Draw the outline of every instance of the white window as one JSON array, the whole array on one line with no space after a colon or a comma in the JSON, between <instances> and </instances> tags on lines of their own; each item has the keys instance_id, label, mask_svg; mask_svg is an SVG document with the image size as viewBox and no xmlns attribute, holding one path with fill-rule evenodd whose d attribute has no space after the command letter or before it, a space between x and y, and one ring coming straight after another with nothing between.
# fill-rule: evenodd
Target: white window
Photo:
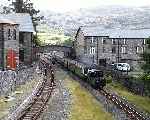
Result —
<instances>
[{"instance_id":1,"label":"white window","mask_svg":"<svg viewBox=\"0 0 150 120\"><path fill-rule=\"evenodd\" d=\"M126 53L126 47L121 47L121 53Z\"/></svg>"},{"instance_id":2,"label":"white window","mask_svg":"<svg viewBox=\"0 0 150 120\"><path fill-rule=\"evenodd\" d=\"M112 39L112 44L114 44L114 39Z\"/></svg>"},{"instance_id":3,"label":"white window","mask_svg":"<svg viewBox=\"0 0 150 120\"><path fill-rule=\"evenodd\" d=\"M123 42L123 44L126 44L126 39L124 39Z\"/></svg>"},{"instance_id":4,"label":"white window","mask_svg":"<svg viewBox=\"0 0 150 120\"><path fill-rule=\"evenodd\" d=\"M144 38L143 40L143 44L145 45L146 44L146 40Z\"/></svg>"},{"instance_id":5,"label":"white window","mask_svg":"<svg viewBox=\"0 0 150 120\"><path fill-rule=\"evenodd\" d=\"M138 47L140 46L136 47L136 53L143 53L144 51L144 47Z\"/></svg>"},{"instance_id":6,"label":"white window","mask_svg":"<svg viewBox=\"0 0 150 120\"><path fill-rule=\"evenodd\" d=\"M143 53L145 49L144 48L143 46L142 48L142 53Z\"/></svg>"},{"instance_id":7,"label":"white window","mask_svg":"<svg viewBox=\"0 0 150 120\"><path fill-rule=\"evenodd\" d=\"M136 47L136 53L139 53L139 47Z\"/></svg>"},{"instance_id":8,"label":"white window","mask_svg":"<svg viewBox=\"0 0 150 120\"><path fill-rule=\"evenodd\" d=\"M106 44L106 38L102 38L102 44Z\"/></svg>"},{"instance_id":9,"label":"white window","mask_svg":"<svg viewBox=\"0 0 150 120\"><path fill-rule=\"evenodd\" d=\"M116 44L116 40L114 39L112 39L112 44L115 45Z\"/></svg>"},{"instance_id":10,"label":"white window","mask_svg":"<svg viewBox=\"0 0 150 120\"><path fill-rule=\"evenodd\" d=\"M90 54L95 54L95 47L90 47Z\"/></svg>"},{"instance_id":11,"label":"white window","mask_svg":"<svg viewBox=\"0 0 150 120\"><path fill-rule=\"evenodd\" d=\"M92 37L91 43L94 43L94 37Z\"/></svg>"}]
</instances>

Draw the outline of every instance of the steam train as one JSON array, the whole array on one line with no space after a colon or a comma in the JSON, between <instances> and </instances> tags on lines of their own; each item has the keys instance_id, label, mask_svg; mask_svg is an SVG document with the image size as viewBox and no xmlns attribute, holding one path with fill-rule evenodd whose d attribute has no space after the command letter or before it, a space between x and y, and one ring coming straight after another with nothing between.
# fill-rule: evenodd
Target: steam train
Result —
<instances>
[{"instance_id":1,"label":"steam train","mask_svg":"<svg viewBox=\"0 0 150 120\"><path fill-rule=\"evenodd\" d=\"M103 88L106 84L106 80L105 80L103 71L97 69L96 66L89 66L85 64L77 62L78 61L67 59L68 58L63 58L55 55L53 59L53 60L62 65L62 66L66 68L75 74L80 78L85 81L89 84L95 89L97 89L102 90Z\"/></svg>"}]
</instances>

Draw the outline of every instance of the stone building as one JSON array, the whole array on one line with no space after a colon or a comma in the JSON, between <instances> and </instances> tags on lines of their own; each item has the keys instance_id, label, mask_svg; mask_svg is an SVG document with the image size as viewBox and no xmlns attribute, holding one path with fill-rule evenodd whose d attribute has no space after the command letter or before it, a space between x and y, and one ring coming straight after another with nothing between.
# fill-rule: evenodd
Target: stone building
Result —
<instances>
[{"instance_id":1,"label":"stone building","mask_svg":"<svg viewBox=\"0 0 150 120\"><path fill-rule=\"evenodd\" d=\"M29 64L32 62L33 54L33 49L32 51L33 45L33 35L35 31L34 30L34 29L31 16L27 13L16 13L12 14L0 14L0 19L7 19L11 21L13 21L18 24L19 24L19 57L20 63Z\"/></svg>"},{"instance_id":2,"label":"stone building","mask_svg":"<svg viewBox=\"0 0 150 120\"><path fill-rule=\"evenodd\" d=\"M143 29L141 30L129 30L109 29L104 29L97 27L80 27L77 32L75 38L74 46L76 54L76 59L77 59L82 62L90 64L96 64L100 65L105 64L109 64L119 62L125 62L130 64L133 68L137 68L141 60L140 54L144 51L145 45L145 39L150 37L150 30Z\"/></svg>"},{"instance_id":3,"label":"stone building","mask_svg":"<svg viewBox=\"0 0 150 120\"><path fill-rule=\"evenodd\" d=\"M7 57L8 59L8 54L10 50L14 52L12 53L15 54L15 61L11 61L14 62L15 62L15 66L14 66L15 68L18 64L19 66L19 25L16 23L12 21L5 19L0 19L0 69L6 70L4 69L9 69L10 66L9 65L7 62L8 62Z\"/></svg>"}]
</instances>

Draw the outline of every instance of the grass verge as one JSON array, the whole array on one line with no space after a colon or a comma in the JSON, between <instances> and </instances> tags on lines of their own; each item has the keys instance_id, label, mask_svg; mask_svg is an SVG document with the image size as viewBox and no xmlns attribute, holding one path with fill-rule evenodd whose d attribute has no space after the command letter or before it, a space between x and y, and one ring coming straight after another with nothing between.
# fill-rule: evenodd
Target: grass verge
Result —
<instances>
[{"instance_id":1,"label":"grass verge","mask_svg":"<svg viewBox=\"0 0 150 120\"><path fill-rule=\"evenodd\" d=\"M138 108L146 112L150 113L150 98L137 95L134 94L130 92L124 87L120 84L115 82L114 83L108 84L107 87L111 89L117 93L119 95L125 98L130 102L136 105L137 107Z\"/></svg>"},{"instance_id":2,"label":"grass verge","mask_svg":"<svg viewBox=\"0 0 150 120\"><path fill-rule=\"evenodd\" d=\"M106 112L105 111L103 107L87 90L82 87L81 86L78 82L74 81L73 78L68 75L62 71L58 73L57 72L57 77L62 77L58 79L60 79L64 80L67 88L69 88L72 94L72 98L71 114L69 120L111 120L113 119L111 114Z\"/></svg>"}]
</instances>

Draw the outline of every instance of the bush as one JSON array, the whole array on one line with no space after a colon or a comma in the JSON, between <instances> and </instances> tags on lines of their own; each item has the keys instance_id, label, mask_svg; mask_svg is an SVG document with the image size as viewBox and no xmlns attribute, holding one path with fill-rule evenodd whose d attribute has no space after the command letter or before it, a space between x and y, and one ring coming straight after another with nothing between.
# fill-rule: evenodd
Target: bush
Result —
<instances>
[{"instance_id":1,"label":"bush","mask_svg":"<svg viewBox=\"0 0 150 120\"><path fill-rule=\"evenodd\" d=\"M144 74L138 78L141 80L142 80L143 84L144 84L145 92L146 95L150 96L150 74L144 73L146 74Z\"/></svg>"},{"instance_id":2,"label":"bush","mask_svg":"<svg viewBox=\"0 0 150 120\"><path fill-rule=\"evenodd\" d=\"M109 83L112 83L112 77L113 76L109 75L105 77L107 85Z\"/></svg>"}]
</instances>

